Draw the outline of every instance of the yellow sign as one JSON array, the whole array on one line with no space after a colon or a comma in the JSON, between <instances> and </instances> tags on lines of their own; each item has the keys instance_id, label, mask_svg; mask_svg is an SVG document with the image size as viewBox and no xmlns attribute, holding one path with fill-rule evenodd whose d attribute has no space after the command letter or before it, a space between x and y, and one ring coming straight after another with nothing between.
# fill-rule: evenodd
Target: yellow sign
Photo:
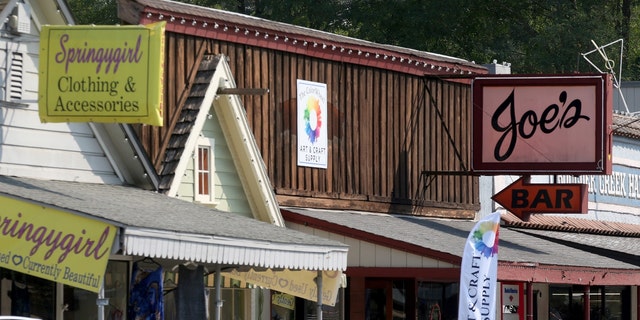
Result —
<instances>
[{"instance_id":1,"label":"yellow sign","mask_svg":"<svg viewBox=\"0 0 640 320\"><path fill-rule=\"evenodd\" d=\"M39 94L39 114L42 122L102 122L143 123L158 126L163 126L162 105L165 21L143 26L43 26L40 39Z\"/></svg>"},{"instance_id":2,"label":"yellow sign","mask_svg":"<svg viewBox=\"0 0 640 320\"><path fill-rule=\"evenodd\" d=\"M308 300L317 302L317 286L315 280L318 272L305 270L293 271L287 269L280 271L267 270L265 271L256 271L252 269L247 272L234 271L221 273L223 276L247 282L259 286L264 287L284 293L303 298ZM340 287L342 275L342 271L322 271L322 300L323 304L333 306L335 305L338 291Z\"/></svg>"},{"instance_id":3,"label":"yellow sign","mask_svg":"<svg viewBox=\"0 0 640 320\"><path fill-rule=\"evenodd\" d=\"M5 268L83 289L96 292L100 290L116 232L116 227L109 224L57 210L0 196L0 267Z\"/></svg>"},{"instance_id":4,"label":"yellow sign","mask_svg":"<svg viewBox=\"0 0 640 320\"><path fill-rule=\"evenodd\" d=\"M272 294L272 304L277 305L284 308L292 310L295 310L295 297L291 295L280 293L276 294Z\"/></svg>"}]
</instances>

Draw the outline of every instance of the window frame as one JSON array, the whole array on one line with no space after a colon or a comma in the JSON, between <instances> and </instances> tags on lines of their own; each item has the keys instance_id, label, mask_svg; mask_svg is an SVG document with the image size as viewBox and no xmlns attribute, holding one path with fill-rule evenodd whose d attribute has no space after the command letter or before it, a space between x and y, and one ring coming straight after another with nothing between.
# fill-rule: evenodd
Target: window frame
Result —
<instances>
[{"instance_id":1,"label":"window frame","mask_svg":"<svg viewBox=\"0 0 640 320\"><path fill-rule=\"evenodd\" d=\"M215 171L214 160L214 148L215 140L212 138L208 138L200 136L197 141L194 152L193 180L194 188L194 201L197 202L207 204L215 204L215 193L213 179L213 175ZM208 156L207 166L208 164L208 170L206 170L206 174L208 175L208 186L207 184L208 194L200 194L200 188L201 184L200 180L201 174L205 174L205 170L201 170L200 151L202 149L207 149L208 151L207 158Z\"/></svg>"}]
</instances>

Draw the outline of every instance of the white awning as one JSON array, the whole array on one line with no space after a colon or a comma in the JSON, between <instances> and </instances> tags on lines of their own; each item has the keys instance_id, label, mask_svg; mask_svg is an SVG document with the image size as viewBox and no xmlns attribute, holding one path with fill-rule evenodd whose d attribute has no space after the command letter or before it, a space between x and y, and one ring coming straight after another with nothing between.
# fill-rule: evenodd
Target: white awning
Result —
<instances>
[{"instance_id":1,"label":"white awning","mask_svg":"<svg viewBox=\"0 0 640 320\"><path fill-rule=\"evenodd\" d=\"M0 194L19 200L103 221L118 227L120 231L120 244L123 254L230 266L280 270L284 269L318 271L346 271L348 245L333 240L270 224L234 214L220 211L153 192L125 186L56 181L11 177L0 175Z\"/></svg>"},{"instance_id":2,"label":"white awning","mask_svg":"<svg viewBox=\"0 0 640 320\"><path fill-rule=\"evenodd\" d=\"M347 248L343 247L281 243L269 241L249 240L208 235L181 233L159 230L130 227L124 227L124 249L125 254L167 259L183 260L204 263L247 266L272 269L311 270L335 270L344 271L347 264Z\"/></svg>"}]
</instances>

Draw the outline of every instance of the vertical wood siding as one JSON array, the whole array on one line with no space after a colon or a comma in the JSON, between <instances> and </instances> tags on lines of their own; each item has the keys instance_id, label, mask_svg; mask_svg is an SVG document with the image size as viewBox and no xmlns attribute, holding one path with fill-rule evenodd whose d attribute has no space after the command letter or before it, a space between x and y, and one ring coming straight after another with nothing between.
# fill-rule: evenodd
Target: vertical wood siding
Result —
<instances>
[{"instance_id":1,"label":"vertical wood siding","mask_svg":"<svg viewBox=\"0 0 640 320\"><path fill-rule=\"evenodd\" d=\"M304 205L312 201L316 207L339 208L341 201L361 203L363 210L397 206L409 206L413 214L425 214L427 208L474 210L479 209L477 176L459 174L470 170L470 86L459 82L427 77L421 77L364 66L319 59L297 54L220 41L167 33L165 95L165 127L138 126L138 131L145 146L153 158L157 159L180 102L180 97L188 87L189 76L203 50L209 53L227 55L238 88L268 88L271 92L262 96L242 96L248 120L263 157L274 189L287 205ZM327 83L328 109L329 161L327 170L297 166L296 79Z\"/></svg>"}]
</instances>

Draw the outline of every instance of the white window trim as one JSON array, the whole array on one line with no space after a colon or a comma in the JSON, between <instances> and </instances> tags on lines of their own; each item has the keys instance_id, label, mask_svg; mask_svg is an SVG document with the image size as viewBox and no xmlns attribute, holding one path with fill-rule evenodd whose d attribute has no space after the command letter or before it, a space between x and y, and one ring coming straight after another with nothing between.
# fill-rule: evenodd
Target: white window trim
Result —
<instances>
[{"instance_id":1,"label":"white window trim","mask_svg":"<svg viewBox=\"0 0 640 320\"><path fill-rule=\"evenodd\" d=\"M214 151L215 139L200 136L197 141L197 143L194 152L194 164L193 168L194 172L193 176L194 192L194 201L205 204L216 204L214 186L213 179L215 171L214 160ZM209 150L209 184L208 188L209 192L209 195L200 195L199 192L199 151L198 153L200 147L207 147Z\"/></svg>"}]
</instances>

